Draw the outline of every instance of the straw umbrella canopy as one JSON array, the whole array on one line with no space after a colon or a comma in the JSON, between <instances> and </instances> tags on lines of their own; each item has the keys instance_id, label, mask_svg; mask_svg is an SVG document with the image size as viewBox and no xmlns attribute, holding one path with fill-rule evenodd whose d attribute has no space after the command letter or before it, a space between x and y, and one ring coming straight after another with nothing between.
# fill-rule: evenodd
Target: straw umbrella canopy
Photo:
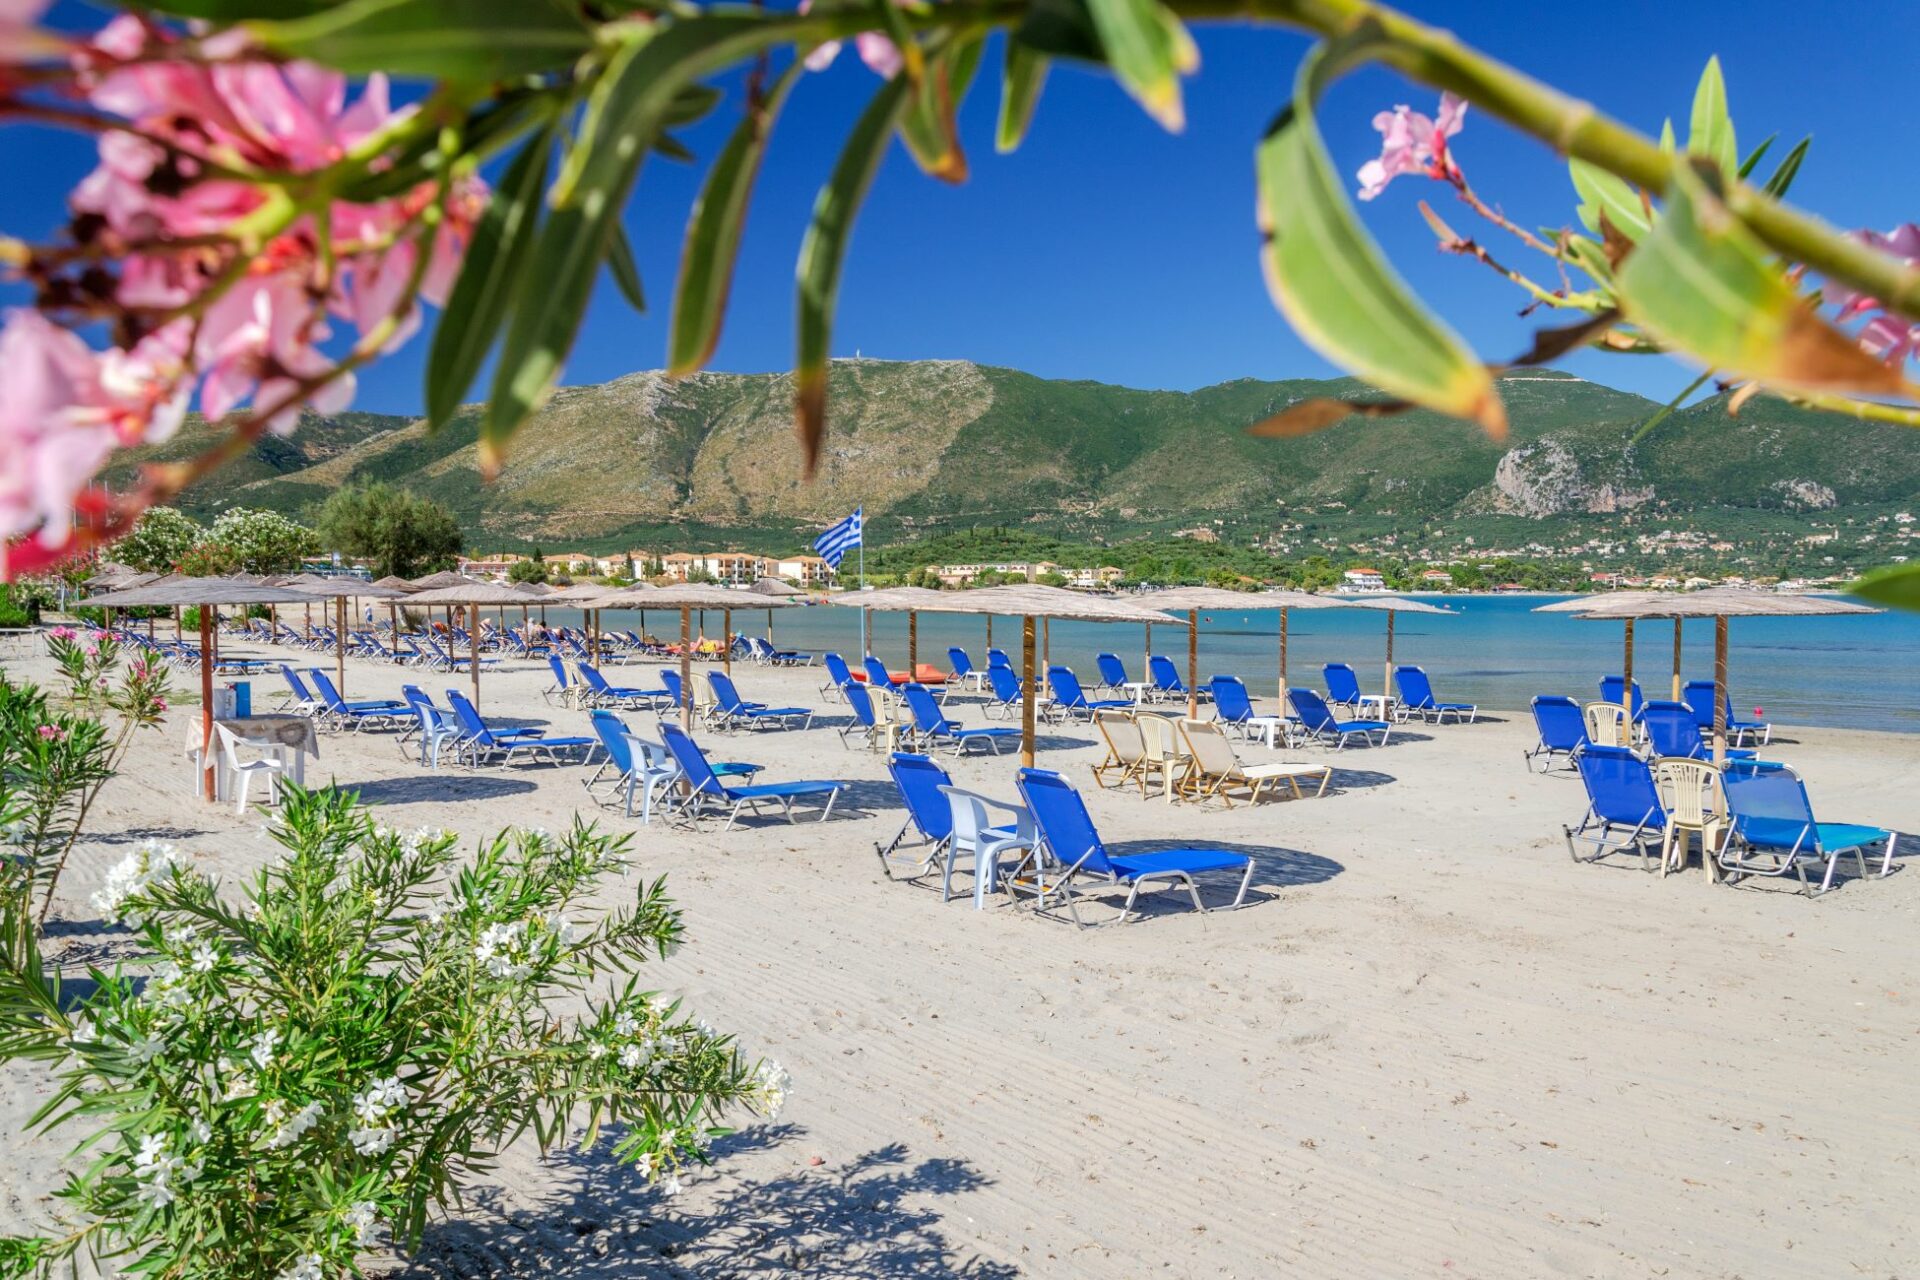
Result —
<instances>
[{"instance_id":1,"label":"straw umbrella canopy","mask_svg":"<svg viewBox=\"0 0 1920 1280\"><path fill-rule=\"evenodd\" d=\"M856 590L830 598L830 603L839 606L908 613L908 672L910 678L917 678L917 617L921 611L940 611L949 594L919 587L902 586L890 588Z\"/></svg>"},{"instance_id":2,"label":"straw umbrella canopy","mask_svg":"<svg viewBox=\"0 0 1920 1280\"><path fill-rule=\"evenodd\" d=\"M1721 587L1686 593L1650 593L1650 598L1623 599L1616 596L1594 602L1591 608L1577 611L1575 616L1588 619L1664 618L1668 619L1709 618L1715 621L1713 747L1715 764L1725 763L1725 722L1728 697L1726 682L1728 643L1728 620L1733 617L1862 615L1881 612L1870 607L1828 597L1772 593L1748 588Z\"/></svg>"},{"instance_id":3,"label":"straw umbrella canopy","mask_svg":"<svg viewBox=\"0 0 1920 1280\"><path fill-rule=\"evenodd\" d=\"M921 603L918 608L953 613L1018 616L1022 618L1022 762L1029 767L1034 763L1035 714L1034 619L1039 617L1101 622L1162 623L1176 620L1170 615L1121 600L1035 584L1025 584L952 592L932 592L938 603Z\"/></svg>"},{"instance_id":4,"label":"straw umbrella canopy","mask_svg":"<svg viewBox=\"0 0 1920 1280\"><path fill-rule=\"evenodd\" d=\"M751 594L776 598L786 598L803 597L808 594L804 589L796 586L780 578L763 576L757 579L748 589ZM768 639L771 643L773 636L773 615L770 609L767 615Z\"/></svg>"},{"instance_id":5,"label":"straw umbrella canopy","mask_svg":"<svg viewBox=\"0 0 1920 1280\"><path fill-rule=\"evenodd\" d=\"M410 599L410 603L427 607L440 606L450 609L455 606L477 608L498 605L520 605L528 598L511 587L488 582L469 581L466 585L454 585L420 591ZM475 619L469 619L470 672L474 707L480 706L479 675L481 665L479 650L479 627Z\"/></svg>"},{"instance_id":6,"label":"straw umbrella canopy","mask_svg":"<svg viewBox=\"0 0 1920 1280\"><path fill-rule=\"evenodd\" d=\"M1201 610L1241 610L1263 608L1257 594L1204 586L1166 588L1147 592L1135 597L1139 602L1148 606L1186 615L1188 630L1188 715L1192 717L1198 714L1198 675L1197 652L1198 616ZM1150 623L1148 637L1148 656L1151 660Z\"/></svg>"},{"instance_id":7,"label":"straw umbrella canopy","mask_svg":"<svg viewBox=\"0 0 1920 1280\"><path fill-rule=\"evenodd\" d=\"M545 626L545 607L548 603L577 605L588 615L591 652L595 662L599 660L600 641L599 612L604 606L600 603L602 599L620 590L601 584L585 582L561 588L547 583L523 584L522 589L540 588L527 593L537 598L541 608L541 622Z\"/></svg>"},{"instance_id":8,"label":"straw umbrella canopy","mask_svg":"<svg viewBox=\"0 0 1920 1280\"><path fill-rule=\"evenodd\" d=\"M213 724L212 703L213 670L211 609L223 604L238 605L292 603L310 599L293 590L260 583L242 583L223 578L190 578L173 576L167 581L150 583L140 587L91 597L81 603L105 608L128 607L159 607L191 605L200 609L202 729L201 742L204 795L209 801L215 798L214 754L211 749Z\"/></svg>"},{"instance_id":9,"label":"straw umbrella canopy","mask_svg":"<svg viewBox=\"0 0 1920 1280\"><path fill-rule=\"evenodd\" d=\"M684 696L681 709L683 729L692 730L691 613L695 610L717 609L723 612L723 627L728 633L728 644L723 647L723 664L730 668L730 613L735 607L770 608L794 607L791 602L773 597L763 597L743 605L743 593L726 589L695 584L681 584L664 588L633 588L611 589L595 604L594 608L679 609L681 619L680 669Z\"/></svg>"},{"instance_id":10,"label":"straw umbrella canopy","mask_svg":"<svg viewBox=\"0 0 1920 1280\"><path fill-rule=\"evenodd\" d=\"M1279 613L1278 688L1279 714L1284 717L1288 714L1287 684L1288 680L1288 654L1290 611L1294 609L1324 609L1345 607L1347 601L1338 597L1288 589L1272 589L1257 593L1254 598L1261 602L1259 607L1276 609Z\"/></svg>"},{"instance_id":11,"label":"straw umbrella canopy","mask_svg":"<svg viewBox=\"0 0 1920 1280\"><path fill-rule=\"evenodd\" d=\"M343 698L347 691L345 653L347 630L346 602L349 596L385 600L400 598L405 593L389 588L384 588L351 576L317 577L315 581L298 583L289 589L307 596L332 598L336 600L336 639L337 683Z\"/></svg>"},{"instance_id":12,"label":"straw umbrella canopy","mask_svg":"<svg viewBox=\"0 0 1920 1280\"><path fill-rule=\"evenodd\" d=\"M1534 612L1586 614L1602 606L1618 609L1631 610L1656 604L1673 598L1673 592L1631 590L1594 595L1583 595L1537 607ZM1641 617L1664 616L1653 614L1643 615L1629 612L1620 616L1624 622L1623 696L1630 704L1634 679L1635 623ZM1682 631L1683 619L1674 616L1672 684L1672 697L1677 700L1681 694Z\"/></svg>"},{"instance_id":13,"label":"straw umbrella canopy","mask_svg":"<svg viewBox=\"0 0 1920 1280\"><path fill-rule=\"evenodd\" d=\"M1346 606L1379 610L1387 612L1386 649L1383 684L1383 697L1391 699L1393 695L1395 620L1397 613L1403 612L1440 615L1453 615L1457 611L1401 597L1372 595L1348 597L1345 602ZM1383 702L1383 713L1387 704Z\"/></svg>"}]
</instances>

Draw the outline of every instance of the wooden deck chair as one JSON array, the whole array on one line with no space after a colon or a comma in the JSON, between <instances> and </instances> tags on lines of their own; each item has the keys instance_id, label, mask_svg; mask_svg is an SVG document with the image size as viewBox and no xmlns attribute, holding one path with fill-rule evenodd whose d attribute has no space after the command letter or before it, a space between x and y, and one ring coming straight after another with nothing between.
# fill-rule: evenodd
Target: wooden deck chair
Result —
<instances>
[{"instance_id":1,"label":"wooden deck chair","mask_svg":"<svg viewBox=\"0 0 1920 1280\"><path fill-rule=\"evenodd\" d=\"M1316 795L1323 795L1333 775L1331 766L1289 762L1273 762L1248 765L1239 760L1220 722L1183 718L1176 722L1192 756L1192 765L1182 781L1182 793L1200 802L1216 797L1232 808L1234 792L1244 793L1252 804L1276 784L1286 782L1297 799L1305 796L1299 784L1303 777L1319 779Z\"/></svg>"},{"instance_id":2,"label":"wooden deck chair","mask_svg":"<svg viewBox=\"0 0 1920 1280\"><path fill-rule=\"evenodd\" d=\"M1145 764L1146 751L1140 727L1129 713L1112 710L1103 710L1095 713L1093 719L1107 745L1107 756L1102 762L1093 766L1092 770L1097 786L1124 786L1130 781L1139 779L1143 796L1145 792L1143 768ZM1108 782L1109 775L1116 775L1116 781Z\"/></svg>"}]
</instances>

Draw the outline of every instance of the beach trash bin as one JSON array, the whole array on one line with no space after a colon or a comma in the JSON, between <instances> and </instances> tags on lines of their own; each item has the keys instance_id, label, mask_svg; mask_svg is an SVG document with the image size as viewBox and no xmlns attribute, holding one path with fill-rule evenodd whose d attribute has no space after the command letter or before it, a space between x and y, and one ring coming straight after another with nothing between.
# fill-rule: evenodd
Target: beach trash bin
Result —
<instances>
[{"instance_id":1,"label":"beach trash bin","mask_svg":"<svg viewBox=\"0 0 1920 1280\"><path fill-rule=\"evenodd\" d=\"M233 714L235 718L247 718L251 716L251 694L249 681L235 681L231 686L234 692L234 709Z\"/></svg>"}]
</instances>

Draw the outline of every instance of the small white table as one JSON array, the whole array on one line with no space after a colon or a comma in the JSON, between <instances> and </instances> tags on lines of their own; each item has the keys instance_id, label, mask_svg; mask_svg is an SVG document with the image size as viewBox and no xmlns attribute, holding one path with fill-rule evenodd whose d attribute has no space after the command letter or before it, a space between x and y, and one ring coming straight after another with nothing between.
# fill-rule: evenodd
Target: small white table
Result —
<instances>
[{"instance_id":1,"label":"small white table","mask_svg":"<svg viewBox=\"0 0 1920 1280\"><path fill-rule=\"evenodd\" d=\"M1150 682L1142 681L1130 681L1124 683L1121 687L1129 699L1137 705L1144 705L1148 700L1149 691L1154 687Z\"/></svg>"},{"instance_id":2,"label":"small white table","mask_svg":"<svg viewBox=\"0 0 1920 1280\"><path fill-rule=\"evenodd\" d=\"M1256 715L1243 722L1245 728L1250 737L1256 733L1261 735L1270 750L1281 744L1281 739L1290 736L1286 732L1286 717L1275 715Z\"/></svg>"},{"instance_id":3,"label":"small white table","mask_svg":"<svg viewBox=\"0 0 1920 1280\"><path fill-rule=\"evenodd\" d=\"M1398 704L1398 699L1390 695L1378 695L1362 694L1359 700L1359 710L1362 718L1371 718L1383 721L1392 722L1393 713Z\"/></svg>"}]
</instances>

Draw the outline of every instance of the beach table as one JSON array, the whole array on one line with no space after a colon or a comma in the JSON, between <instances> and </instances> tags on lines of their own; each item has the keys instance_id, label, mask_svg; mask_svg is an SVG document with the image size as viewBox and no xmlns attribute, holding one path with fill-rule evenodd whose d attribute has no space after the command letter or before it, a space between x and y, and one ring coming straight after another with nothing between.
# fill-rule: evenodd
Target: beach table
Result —
<instances>
[{"instance_id":1,"label":"beach table","mask_svg":"<svg viewBox=\"0 0 1920 1280\"><path fill-rule=\"evenodd\" d=\"M1122 688L1128 698L1137 705L1145 705L1150 699L1151 692L1154 687L1150 681L1128 681L1123 684Z\"/></svg>"},{"instance_id":2,"label":"beach table","mask_svg":"<svg viewBox=\"0 0 1920 1280\"><path fill-rule=\"evenodd\" d=\"M1398 704L1397 697L1387 694L1362 694L1359 700L1360 719L1375 719L1391 723Z\"/></svg>"},{"instance_id":3,"label":"beach table","mask_svg":"<svg viewBox=\"0 0 1920 1280\"><path fill-rule=\"evenodd\" d=\"M319 756L318 739L312 718L290 713L262 713L245 717L216 717L213 723L233 734L242 744L270 754L281 763L283 776L303 787L307 756ZM216 801L224 800L230 792L229 771L222 765L216 772ZM197 760L200 752L200 735L196 724L190 734L185 754Z\"/></svg>"},{"instance_id":4,"label":"beach table","mask_svg":"<svg viewBox=\"0 0 1920 1280\"><path fill-rule=\"evenodd\" d=\"M1284 738L1290 744L1291 735L1286 717L1279 715L1255 715L1243 722L1248 734L1258 733L1263 737L1267 748L1274 749L1281 745Z\"/></svg>"}]
</instances>

